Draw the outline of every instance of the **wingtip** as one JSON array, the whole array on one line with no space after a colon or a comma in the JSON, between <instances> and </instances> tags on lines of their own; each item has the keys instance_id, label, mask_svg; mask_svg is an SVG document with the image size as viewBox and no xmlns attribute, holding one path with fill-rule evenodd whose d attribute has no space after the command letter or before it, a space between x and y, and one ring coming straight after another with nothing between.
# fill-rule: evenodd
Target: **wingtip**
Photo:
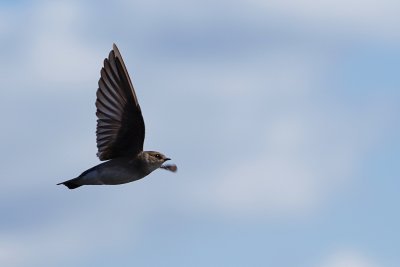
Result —
<instances>
[{"instance_id":1,"label":"wingtip","mask_svg":"<svg viewBox=\"0 0 400 267\"><path fill-rule=\"evenodd\" d=\"M118 51L119 53L119 50L116 44L114 42L113 44L113 49L114 51Z\"/></svg>"}]
</instances>

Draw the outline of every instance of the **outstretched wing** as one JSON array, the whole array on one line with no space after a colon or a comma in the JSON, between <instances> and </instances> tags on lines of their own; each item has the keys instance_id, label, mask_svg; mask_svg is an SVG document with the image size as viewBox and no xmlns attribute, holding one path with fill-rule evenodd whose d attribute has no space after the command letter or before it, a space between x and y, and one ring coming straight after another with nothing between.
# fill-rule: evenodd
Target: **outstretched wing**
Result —
<instances>
[{"instance_id":1,"label":"outstretched wing","mask_svg":"<svg viewBox=\"0 0 400 267\"><path fill-rule=\"evenodd\" d=\"M145 126L140 107L131 81L129 75L117 46L113 43L113 50L109 53L109 57L104 60L104 66L101 70L101 76L98 83L97 97L96 102L97 128L96 132L98 153L97 154L100 160L106 160L119 157L135 155L143 150L143 146L145 135Z\"/></svg>"}]
</instances>

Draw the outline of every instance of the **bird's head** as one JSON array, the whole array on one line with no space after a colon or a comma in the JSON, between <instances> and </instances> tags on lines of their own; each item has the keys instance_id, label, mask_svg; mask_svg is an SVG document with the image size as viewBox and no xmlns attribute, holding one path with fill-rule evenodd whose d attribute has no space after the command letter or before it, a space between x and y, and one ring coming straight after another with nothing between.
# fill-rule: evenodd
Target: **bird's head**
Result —
<instances>
[{"instance_id":1,"label":"bird's head","mask_svg":"<svg viewBox=\"0 0 400 267\"><path fill-rule=\"evenodd\" d=\"M162 164L171 159L167 157L161 153L156 151L144 151L138 156L145 162L149 172L151 172L159 168L160 168L171 171L172 172L176 172L177 170L177 166L173 164L172 165L166 164Z\"/></svg>"},{"instance_id":2,"label":"bird's head","mask_svg":"<svg viewBox=\"0 0 400 267\"><path fill-rule=\"evenodd\" d=\"M160 167L163 163L171 159L167 157L161 153L156 151L145 151L144 153L146 154L145 158L147 162L152 164L153 165Z\"/></svg>"},{"instance_id":3,"label":"bird's head","mask_svg":"<svg viewBox=\"0 0 400 267\"><path fill-rule=\"evenodd\" d=\"M170 160L170 158L168 158L163 154L159 152L155 151L143 151L141 156L142 160L146 163L147 167L152 171L161 167L162 164L168 160Z\"/></svg>"}]
</instances>

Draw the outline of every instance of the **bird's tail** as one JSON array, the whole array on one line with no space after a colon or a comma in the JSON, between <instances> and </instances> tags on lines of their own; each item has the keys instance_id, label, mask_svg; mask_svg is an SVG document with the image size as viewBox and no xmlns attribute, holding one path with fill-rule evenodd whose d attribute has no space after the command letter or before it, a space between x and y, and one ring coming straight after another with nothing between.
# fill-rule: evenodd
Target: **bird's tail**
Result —
<instances>
[{"instance_id":1,"label":"bird's tail","mask_svg":"<svg viewBox=\"0 0 400 267\"><path fill-rule=\"evenodd\" d=\"M58 185L62 185L60 184L64 185L70 189L74 189L79 187L82 186L82 185L78 183L78 180L81 178L79 177L75 178L61 183L56 184Z\"/></svg>"}]
</instances>

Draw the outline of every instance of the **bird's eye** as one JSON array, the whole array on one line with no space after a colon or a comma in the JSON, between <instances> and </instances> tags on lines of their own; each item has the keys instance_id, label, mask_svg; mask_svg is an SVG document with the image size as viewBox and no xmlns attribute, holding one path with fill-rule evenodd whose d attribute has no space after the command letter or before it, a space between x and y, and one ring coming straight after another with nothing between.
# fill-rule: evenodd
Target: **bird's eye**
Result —
<instances>
[{"instance_id":1,"label":"bird's eye","mask_svg":"<svg viewBox=\"0 0 400 267\"><path fill-rule=\"evenodd\" d=\"M159 159L161 158L160 154L156 154L155 157Z\"/></svg>"}]
</instances>

